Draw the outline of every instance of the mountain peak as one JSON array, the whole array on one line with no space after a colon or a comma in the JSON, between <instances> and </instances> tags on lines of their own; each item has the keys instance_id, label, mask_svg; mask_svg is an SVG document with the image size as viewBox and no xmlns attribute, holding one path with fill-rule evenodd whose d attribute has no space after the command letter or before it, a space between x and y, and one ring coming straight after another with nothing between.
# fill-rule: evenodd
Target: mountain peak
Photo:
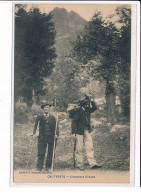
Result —
<instances>
[{"instance_id":1,"label":"mountain peak","mask_svg":"<svg viewBox=\"0 0 141 194\"><path fill-rule=\"evenodd\" d=\"M52 9L56 11L57 10L62 10L66 11L66 9L64 8L54 7L56 8Z\"/></svg>"},{"instance_id":2,"label":"mountain peak","mask_svg":"<svg viewBox=\"0 0 141 194\"><path fill-rule=\"evenodd\" d=\"M69 12L69 15L74 15L72 14L76 15L80 15L78 14L72 10Z\"/></svg>"},{"instance_id":3,"label":"mountain peak","mask_svg":"<svg viewBox=\"0 0 141 194\"><path fill-rule=\"evenodd\" d=\"M61 8L57 7L55 8L50 12L61 12L67 14L68 14L67 10L65 8Z\"/></svg>"},{"instance_id":4,"label":"mountain peak","mask_svg":"<svg viewBox=\"0 0 141 194\"><path fill-rule=\"evenodd\" d=\"M55 7L51 12L50 12L52 16L52 20L55 26L56 32L56 51L58 56L64 55L67 53L69 53L72 47L73 46L69 43L76 40L77 34L81 32L84 28L87 23L87 21L80 16L80 15L73 11L68 12L66 9L62 8Z\"/></svg>"}]
</instances>

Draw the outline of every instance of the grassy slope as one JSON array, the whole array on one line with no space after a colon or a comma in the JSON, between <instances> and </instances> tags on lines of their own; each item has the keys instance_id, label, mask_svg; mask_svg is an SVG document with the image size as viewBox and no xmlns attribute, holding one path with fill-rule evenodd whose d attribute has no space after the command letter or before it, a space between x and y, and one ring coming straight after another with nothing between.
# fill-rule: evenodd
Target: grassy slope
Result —
<instances>
[{"instance_id":1,"label":"grassy slope","mask_svg":"<svg viewBox=\"0 0 141 194\"><path fill-rule=\"evenodd\" d=\"M129 170L129 156L130 152L129 137L129 131L114 133L110 133L106 125L103 124L103 126L96 127L93 132L92 137L93 135L93 140L95 155L96 160L103 165L102 170ZM59 115L60 135L57 144L55 162L54 166L55 170L64 169L73 169L73 154L74 140L71 134L70 124L70 120L63 113ZM32 137L29 135L32 134L33 126L32 122L29 124L16 124L14 131L14 169L25 169L30 154L32 142ZM37 151L37 137L34 141L33 151L31 157L28 168L31 169L36 169ZM85 162L86 168L88 168L87 161L85 155Z\"/></svg>"}]
</instances>

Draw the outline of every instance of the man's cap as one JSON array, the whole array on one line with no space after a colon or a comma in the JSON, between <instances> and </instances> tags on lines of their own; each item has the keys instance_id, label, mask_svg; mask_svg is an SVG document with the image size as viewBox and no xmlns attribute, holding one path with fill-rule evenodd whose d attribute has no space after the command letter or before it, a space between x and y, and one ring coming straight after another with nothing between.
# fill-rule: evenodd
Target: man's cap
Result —
<instances>
[{"instance_id":1,"label":"man's cap","mask_svg":"<svg viewBox=\"0 0 141 194\"><path fill-rule=\"evenodd\" d=\"M43 102L41 106L41 110L42 109L46 106L52 107L51 106L51 104L46 102Z\"/></svg>"}]
</instances>

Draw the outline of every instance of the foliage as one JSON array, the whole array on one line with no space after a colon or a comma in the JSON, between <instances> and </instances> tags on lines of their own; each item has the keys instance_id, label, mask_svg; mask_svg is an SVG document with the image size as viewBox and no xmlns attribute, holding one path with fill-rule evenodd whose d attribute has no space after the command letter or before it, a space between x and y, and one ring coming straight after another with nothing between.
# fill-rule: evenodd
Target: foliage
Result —
<instances>
[{"instance_id":1,"label":"foliage","mask_svg":"<svg viewBox=\"0 0 141 194\"><path fill-rule=\"evenodd\" d=\"M54 66L54 60L56 57L54 45L55 43L55 31L53 23L51 21L51 15L43 13L43 15L38 8L33 8L28 12L22 7L17 6L15 17L15 67L14 71L15 75L15 99L17 100L19 96L23 96L25 101L30 107L32 104L32 99L33 95L37 97L44 95L43 86L43 79L50 75Z\"/></svg>"},{"instance_id":2,"label":"foliage","mask_svg":"<svg viewBox=\"0 0 141 194\"><path fill-rule=\"evenodd\" d=\"M17 121L22 123L27 122L28 118L28 111L26 103L22 103L18 102L15 104L15 110L14 119L16 123Z\"/></svg>"},{"instance_id":3,"label":"foliage","mask_svg":"<svg viewBox=\"0 0 141 194\"><path fill-rule=\"evenodd\" d=\"M56 98L57 102L57 106L60 107L60 110L66 110L68 104L73 102L76 100L78 100L79 96L80 80L78 76L77 77L79 70L79 66L77 62L75 61L70 57L62 57L62 59L57 63L53 72L49 79L46 80L46 88L47 92L46 93L46 97L50 102L54 102Z\"/></svg>"},{"instance_id":4,"label":"foliage","mask_svg":"<svg viewBox=\"0 0 141 194\"><path fill-rule=\"evenodd\" d=\"M35 121L35 120L39 114L40 115L42 112L42 111L39 105L35 104L33 104L30 110L29 112L28 110L28 121L32 122L33 124Z\"/></svg>"},{"instance_id":5,"label":"foliage","mask_svg":"<svg viewBox=\"0 0 141 194\"><path fill-rule=\"evenodd\" d=\"M17 102L15 106L15 122L24 123L29 122L29 121L33 123L35 120L37 116L37 115L41 114L42 111L39 105L33 104L30 110L29 111L26 103Z\"/></svg>"},{"instance_id":6,"label":"foliage","mask_svg":"<svg viewBox=\"0 0 141 194\"><path fill-rule=\"evenodd\" d=\"M89 62L89 64L91 76L95 75L97 79L101 78L107 81L111 81L113 78L115 70L115 66L114 65L117 61L117 57L115 57L116 55L117 50L116 46L118 41L118 31L115 26L111 22L107 23L103 20L101 13L102 12L99 12L95 13L91 20L85 28L84 32L80 35L79 35L77 40L74 44L74 53L78 60L86 64Z\"/></svg>"},{"instance_id":7,"label":"foliage","mask_svg":"<svg viewBox=\"0 0 141 194\"><path fill-rule=\"evenodd\" d=\"M40 106L36 104L33 104L31 108L31 111L33 115L37 115L41 114L42 111Z\"/></svg>"},{"instance_id":8,"label":"foliage","mask_svg":"<svg viewBox=\"0 0 141 194\"><path fill-rule=\"evenodd\" d=\"M73 46L74 46L74 55L78 61L82 62L84 67L87 69L87 73L93 78L105 83L106 89L106 96L112 94L114 99L114 94L115 90L114 86L114 82L117 80L120 93L120 98L122 106L124 112L129 113L130 103L130 51L131 47L130 43L131 37L131 12L130 8L125 6L116 8L116 14L119 18L118 23L120 23L120 28L117 27L114 22L103 20L101 12L96 12L82 33L78 37L76 41ZM124 96L127 96L126 100L124 100ZM127 117L130 115L126 114L124 115Z\"/></svg>"},{"instance_id":9,"label":"foliage","mask_svg":"<svg viewBox=\"0 0 141 194\"><path fill-rule=\"evenodd\" d=\"M130 117L130 84L131 68L130 70L131 62L131 11L130 7L125 6L121 6L116 9L116 13L119 17L119 18L118 22L121 24L121 28L119 29L120 33L118 48L119 48L118 51L119 61L117 65L117 71L119 76L117 78L119 88L120 92L120 97L123 110L124 116L129 119Z\"/></svg>"},{"instance_id":10,"label":"foliage","mask_svg":"<svg viewBox=\"0 0 141 194\"><path fill-rule=\"evenodd\" d=\"M108 122L112 125L116 122L115 107L114 91L113 82L115 75L116 72L115 65L117 62L117 50L118 34L118 30L112 22L105 21L103 20L101 12L96 12L89 23L88 24L85 28L84 32L79 36L77 40L74 44L74 54L77 58L79 61L83 62L87 70L87 72L90 76L99 80L105 83L106 104L107 116Z\"/></svg>"}]
</instances>

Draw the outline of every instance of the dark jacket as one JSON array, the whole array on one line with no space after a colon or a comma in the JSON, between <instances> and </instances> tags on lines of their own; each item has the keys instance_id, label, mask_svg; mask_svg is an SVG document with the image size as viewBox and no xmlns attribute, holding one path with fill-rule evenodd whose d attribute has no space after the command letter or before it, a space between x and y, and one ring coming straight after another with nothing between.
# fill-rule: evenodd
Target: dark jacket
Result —
<instances>
[{"instance_id":1,"label":"dark jacket","mask_svg":"<svg viewBox=\"0 0 141 194\"><path fill-rule=\"evenodd\" d=\"M87 107L87 112L85 109L84 111L82 107L81 107L77 110L72 120L72 134L75 134L84 135L84 130L86 130L86 128L89 132L91 131L90 120L90 114L96 110L97 108L97 107L94 101L91 102L92 107L88 108Z\"/></svg>"},{"instance_id":2,"label":"dark jacket","mask_svg":"<svg viewBox=\"0 0 141 194\"><path fill-rule=\"evenodd\" d=\"M33 131L33 134L35 134L37 129L38 123L39 125L39 138L45 137L43 138L49 140L53 141L54 139L56 124L56 120L54 116L53 115L49 115L47 118L43 115L39 115L36 119ZM59 135L59 130L57 126L56 135Z\"/></svg>"}]
</instances>

